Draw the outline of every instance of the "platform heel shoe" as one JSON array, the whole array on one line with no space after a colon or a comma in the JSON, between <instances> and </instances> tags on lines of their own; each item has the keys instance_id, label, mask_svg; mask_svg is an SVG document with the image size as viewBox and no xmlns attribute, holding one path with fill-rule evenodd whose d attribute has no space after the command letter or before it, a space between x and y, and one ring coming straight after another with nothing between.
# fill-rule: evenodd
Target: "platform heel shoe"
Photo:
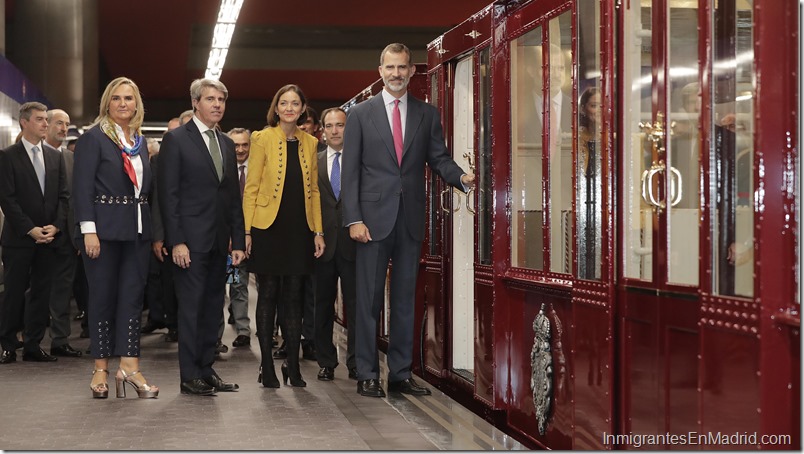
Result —
<instances>
[{"instance_id":1,"label":"platform heel shoe","mask_svg":"<svg viewBox=\"0 0 804 454\"><path fill-rule=\"evenodd\" d=\"M291 386L296 387L306 387L306 383L301 376L300 372L297 370L295 375L290 375L288 363L284 361L281 367L281 371L283 378L283 382L287 385L289 380Z\"/></svg>"},{"instance_id":2,"label":"platform heel shoe","mask_svg":"<svg viewBox=\"0 0 804 454\"><path fill-rule=\"evenodd\" d=\"M133 387L137 393L139 398L157 398L159 391L157 387L146 383L139 385L131 378L137 374L141 375L139 370L138 370L130 374L128 374L120 368L115 378L116 382L116 398L125 398L126 396L125 383Z\"/></svg>"},{"instance_id":3,"label":"platform heel shoe","mask_svg":"<svg viewBox=\"0 0 804 454\"><path fill-rule=\"evenodd\" d=\"M267 388L280 388L280 383L276 375L272 363L269 367L265 367L261 365L259 369L258 377L257 381Z\"/></svg>"},{"instance_id":4,"label":"platform heel shoe","mask_svg":"<svg viewBox=\"0 0 804 454\"><path fill-rule=\"evenodd\" d=\"M108 384L104 382L94 385L90 384L90 390L91 388L93 398L97 398L102 399L108 398L108 394L109 390L108 388ZM93 376L99 372L106 373L108 378L108 370L104 369L96 369L91 372Z\"/></svg>"}]
</instances>

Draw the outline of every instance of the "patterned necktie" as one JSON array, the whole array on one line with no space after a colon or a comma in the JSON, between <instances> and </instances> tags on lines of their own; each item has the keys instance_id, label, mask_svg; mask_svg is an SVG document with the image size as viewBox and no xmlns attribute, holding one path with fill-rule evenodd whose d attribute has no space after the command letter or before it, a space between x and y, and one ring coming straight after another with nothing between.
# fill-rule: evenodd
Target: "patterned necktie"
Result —
<instances>
[{"instance_id":1,"label":"patterned necktie","mask_svg":"<svg viewBox=\"0 0 804 454\"><path fill-rule=\"evenodd\" d=\"M241 198L243 197L246 178L245 173L245 166L246 165L242 164L239 167L239 182Z\"/></svg>"},{"instance_id":2,"label":"patterned necktie","mask_svg":"<svg viewBox=\"0 0 804 454\"><path fill-rule=\"evenodd\" d=\"M222 180L223 174L222 159L220 150L217 141L215 137L215 132L211 129L204 132L209 138L209 151L213 161L219 180Z\"/></svg>"},{"instance_id":3,"label":"patterned necktie","mask_svg":"<svg viewBox=\"0 0 804 454\"><path fill-rule=\"evenodd\" d=\"M341 171L340 167L339 158L342 152L336 152L334 160L332 165L332 169L330 177L330 181L336 200L340 199L339 198L341 187Z\"/></svg>"},{"instance_id":4,"label":"patterned necktie","mask_svg":"<svg viewBox=\"0 0 804 454\"><path fill-rule=\"evenodd\" d=\"M31 150L33 157L32 163L42 192L44 195L45 181L45 170L40 150L37 146L33 146Z\"/></svg>"},{"instance_id":5,"label":"patterned necktie","mask_svg":"<svg viewBox=\"0 0 804 454\"><path fill-rule=\"evenodd\" d=\"M401 166L402 157L403 149L403 139L401 118L401 114L399 108L399 104L400 100L396 99L394 101L394 107L392 116L394 145L399 166Z\"/></svg>"}]
</instances>

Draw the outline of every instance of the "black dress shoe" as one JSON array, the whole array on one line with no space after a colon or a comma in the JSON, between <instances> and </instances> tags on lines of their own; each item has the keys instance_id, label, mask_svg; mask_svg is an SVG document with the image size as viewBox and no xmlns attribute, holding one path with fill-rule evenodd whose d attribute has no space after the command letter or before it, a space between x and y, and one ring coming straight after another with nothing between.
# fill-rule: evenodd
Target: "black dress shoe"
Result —
<instances>
[{"instance_id":1,"label":"black dress shoe","mask_svg":"<svg viewBox=\"0 0 804 454\"><path fill-rule=\"evenodd\" d=\"M68 344L64 344L56 347L51 347L50 352L51 356L76 357L82 357L82 352L76 350Z\"/></svg>"},{"instance_id":2,"label":"black dress shoe","mask_svg":"<svg viewBox=\"0 0 804 454\"><path fill-rule=\"evenodd\" d=\"M149 319L146 323L141 329L141 333L147 334L152 332L158 329L161 329L166 327L163 323L155 322Z\"/></svg>"},{"instance_id":3,"label":"black dress shoe","mask_svg":"<svg viewBox=\"0 0 804 454\"><path fill-rule=\"evenodd\" d=\"M24 344L24 342L19 340L16 340L15 346L14 350L17 350L23 348Z\"/></svg>"},{"instance_id":4,"label":"black dress shoe","mask_svg":"<svg viewBox=\"0 0 804 454\"><path fill-rule=\"evenodd\" d=\"M348 371L348 378L351 379L357 380L357 372L356 368L349 368Z\"/></svg>"},{"instance_id":5,"label":"black dress shoe","mask_svg":"<svg viewBox=\"0 0 804 454\"><path fill-rule=\"evenodd\" d=\"M245 335L238 335L234 340L232 344L234 348L235 347L241 347L250 345L250 337Z\"/></svg>"},{"instance_id":6,"label":"black dress shoe","mask_svg":"<svg viewBox=\"0 0 804 454\"><path fill-rule=\"evenodd\" d=\"M203 378L203 381L210 386L212 386L216 392L233 392L239 390L239 385L232 383L224 382L217 374L216 372L211 375Z\"/></svg>"},{"instance_id":7,"label":"black dress shoe","mask_svg":"<svg viewBox=\"0 0 804 454\"><path fill-rule=\"evenodd\" d=\"M229 315L228 319L227 320L227 324L234 325L235 323L235 321L232 315Z\"/></svg>"},{"instance_id":8,"label":"black dress shoe","mask_svg":"<svg viewBox=\"0 0 804 454\"><path fill-rule=\"evenodd\" d=\"M273 358L278 359L286 359L287 357L286 343L283 341L282 345L273 353Z\"/></svg>"},{"instance_id":9,"label":"black dress shoe","mask_svg":"<svg viewBox=\"0 0 804 454\"><path fill-rule=\"evenodd\" d=\"M227 353L229 349L227 345L223 344L221 340L218 340L216 344L215 351L215 355L219 355L222 353Z\"/></svg>"},{"instance_id":10,"label":"black dress shoe","mask_svg":"<svg viewBox=\"0 0 804 454\"><path fill-rule=\"evenodd\" d=\"M23 351L23 361L46 362L50 362L57 361L57 358L48 354L40 348L38 351L28 352Z\"/></svg>"},{"instance_id":11,"label":"black dress shoe","mask_svg":"<svg viewBox=\"0 0 804 454\"><path fill-rule=\"evenodd\" d=\"M406 394L423 396L424 395L431 395L430 389L419 385L415 382L413 378L408 378L403 380L394 382L389 381L388 386L388 392L396 392Z\"/></svg>"},{"instance_id":12,"label":"black dress shoe","mask_svg":"<svg viewBox=\"0 0 804 454\"><path fill-rule=\"evenodd\" d=\"M6 364L11 363L16 361L16 353L13 351L3 351L1 355L0 356L0 364Z\"/></svg>"},{"instance_id":13,"label":"black dress shoe","mask_svg":"<svg viewBox=\"0 0 804 454\"><path fill-rule=\"evenodd\" d=\"M322 367L318 373L317 378L317 379L323 381L330 381L334 380L334 368L330 367Z\"/></svg>"},{"instance_id":14,"label":"black dress shoe","mask_svg":"<svg viewBox=\"0 0 804 454\"><path fill-rule=\"evenodd\" d=\"M186 382L182 382L180 386L181 392L182 394L201 395L214 395L216 391L215 388L210 385L202 379L198 378Z\"/></svg>"},{"instance_id":15,"label":"black dress shoe","mask_svg":"<svg viewBox=\"0 0 804 454\"><path fill-rule=\"evenodd\" d=\"M177 329L173 328L169 328L167 335L166 333L164 339L167 342L177 342L178 338Z\"/></svg>"},{"instance_id":16,"label":"black dress shoe","mask_svg":"<svg viewBox=\"0 0 804 454\"><path fill-rule=\"evenodd\" d=\"M276 337L272 337L272 348L276 348L279 345L277 340Z\"/></svg>"},{"instance_id":17,"label":"black dress shoe","mask_svg":"<svg viewBox=\"0 0 804 454\"><path fill-rule=\"evenodd\" d=\"M382 398L387 396L386 395L380 384L380 381L377 379L370 379L358 381L357 386L357 391L360 395L370 397L378 397Z\"/></svg>"},{"instance_id":18,"label":"black dress shoe","mask_svg":"<svg viewBox=\"0 0 804 454\"><path fill-rule=\"evenodd\" d=\"M316 361L316 354L314 346L312 342L308 342L306 343L302 343L302 358L307 360Z\"/></svg>"},{"instance_id":19,"label":"black dress shoe","mask_svg":"<svg viewBox=\"0 0 804 454\"><path fill-rule=\"evenodd\" d=\"M74 320L78 321L79 320L83 320L85 317L85 311L79 311L75 317L74 316Z\"/></svg>"}]
</instances>

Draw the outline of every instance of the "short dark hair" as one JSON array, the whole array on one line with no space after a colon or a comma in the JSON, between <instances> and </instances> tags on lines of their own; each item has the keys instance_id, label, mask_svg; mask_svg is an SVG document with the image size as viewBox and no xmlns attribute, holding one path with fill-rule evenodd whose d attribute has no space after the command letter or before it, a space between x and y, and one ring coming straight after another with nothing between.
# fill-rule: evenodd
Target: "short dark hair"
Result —
<instances>
[{"instance_id":1,"label":"short dark hair","mask_svg":"<svg viewBox=\"0 0 804 454\"><path fill-rule=\"evenodd\" d=\"M328 114L335 112L341 112L345 114L343 115L346 115L346 111L340 107L334 107L326 109L322 112L321 120L322 126L323 128L324 124L326 118Z\"/></svg>"},{"instance_id":2,"label":"short dark hair","mask_svg":"<svg viewBox=\"0 0 804 454\"><path fill-rule=\"evenodd\" d=\"M19 120L30 120L34 110L35 111L47 111L47 107L43 104L39 102L28 102L21 105L19 109Z\"/></svg>"},{"instance_id":3,"label":"short dark hair","mask_svg":"<svg viewBox=\"0 0 804 454\"><path fill-rule=\"evenodd\" d=\"M408 64L411 65L411 53L408 47L401 43L392 43L385 47L381 53L380 62L380 66L382 66L384 62L384 58L387 53L403 53L407 54L408 60Z\"/></svg>"}]
</instances>

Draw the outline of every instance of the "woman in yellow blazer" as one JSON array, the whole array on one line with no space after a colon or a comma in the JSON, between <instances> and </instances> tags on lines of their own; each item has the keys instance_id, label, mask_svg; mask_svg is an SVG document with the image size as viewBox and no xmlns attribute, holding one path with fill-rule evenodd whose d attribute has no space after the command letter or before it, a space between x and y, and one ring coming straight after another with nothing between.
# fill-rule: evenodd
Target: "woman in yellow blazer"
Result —
<instances>
[{"instance_id":1,"label":"woman in yellow blazer","mask_svg":"<svg viewBox=\"0 0 804 454\"><path fill-rule=\"evenodd\" d=\"M298 353L301 335L305 277L313 272L315 258L322 255L325 247L318 187L317 150L317 139L298 128L306 119L306 97L297 85L286 85L277 92L268 111L268 128L252 133L248 172L243 196L248 270L256 275L259 286L256 314L257 333L262 357L258 379L265 387L276 388L280 386L273 367L272 348L272 335L277 304L282 305L284 316L283 335L287 344L288 358L282 366L283 381L297 387L307 386L300 373Z\"/></svg>"}]
</instances>

